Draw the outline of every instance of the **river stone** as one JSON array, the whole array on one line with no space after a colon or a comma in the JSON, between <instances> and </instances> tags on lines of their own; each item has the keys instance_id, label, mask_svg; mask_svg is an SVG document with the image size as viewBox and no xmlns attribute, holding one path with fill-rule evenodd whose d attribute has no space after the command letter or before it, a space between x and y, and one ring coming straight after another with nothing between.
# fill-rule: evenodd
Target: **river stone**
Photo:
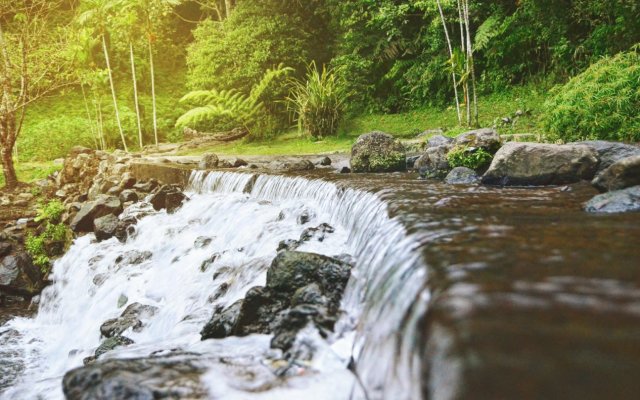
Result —
<instances>
[{"instance_id":1,"label":"river stone","mask_svg":"<svg viewBox=\"0 0 640 400\"><path fill-rule=\"evenodd\" d=\"M318 161L318 164L322 166L328 166L332 165L332 161L331 158L324 156L326 157L324 157Z\"/></svg>"},{"instance_id":2,"label":"river stone","mask_svg":"<svg viewBox=\"0 0 640 400\"><path fill-rule=\"evenodd\" d=\"M591 183L597 188L602 191L612 191L624 189L633 186L640 185L640 153L638 155L621 159L611 165L605 170L596 176L596 177Z\"/></svg>"},{"instance_id":3,"label":"river stone","mask_svg":"<svg viewBox=\"0 0 640 400\"><path fill-rule=\"evenodd\" d=\"M109 239L115 235L119 222L119 218L111 214L98 218L94 220L94 231L96 238L99 242Z\"/></svg>"},{"instance_id":4,"label":"river stone","mask_svg":"<svg viewBox=\"0 0 640 400\"><path fill-rule=\"evenodd\" d=\"M119 220L115 232L115 236L120 242L124 243L127 239L135 234L135 225L137 224L137 220L134 216L129 216Z\"/></svg>"},{"instance_id":5,"label":"river stone","mask_svg":"<svg viewBox=\"0 0 640 400\"><path fill-rule=\"evenodd\" d=\"M447 159L447 155L451 148L448 144L441 146L428 148L425 153L416 160L414 165L414 169L417 170L422 178L431 179L441 179L445 177L451 169L451 168Z\"/></svg>"},{"instance_id":6,"label":"river stone","mask_svg":"<svg viewBox=\"0 0 640 400\"><path fill-rule=\"evenodd\" d=\"M443 146L452 146L454 141L454 139L440 134L430 137L427 141L427 147L429 148Z\"/></svg>"},{"instance_id":7,"label":"river stone","mask_svg":"<svg viewBox=\"0 0 640 400\"><path fill-rule=\"evenodd\" d=\"M153 306L145 305L138 303L133 303L127 307L119 317L105 321L100 328L100 332L104 337L109 338L120 335L129 328L133 328L134 331L138 331L143 327L142 319L147 319L155 315L159 308Z\"/></svg>"},{"instance_id":8,"label":"river stone","mask_svg":"<svg viewBox=\"0 0 640 400\"><path fill-rule=\"evenodd\" d=\"M96 350L94 356L97 358L106 353L116 348L130 345L134 343L134 341L126 337L122 336L114 336L104 340Z\"/></svg>"},{"instance_id":9,"label":"river stone","mask_svg":"<svg viewBox=\"0 0 640 400\"><path fill-rule=\"evenodd\" d=\"M530 143L518 143L512 142L505 145L497 152L488 170L482 178L483 183L491 185L519 185L526 186L559 185L572 183L592 179L597 168L598 160L596 151L585 145L561 145Z\"/></svg>"},{"instance_id":10,"label":"river stone","mask_svg":"<svg viewBox=\"0 0 640 400\"><path fill-rule=\"evenodd\" d=\"M117 216L123 211L121 201L116 197L103 195L99 195L95 201L85 203L72 220L70 226L73 231L78 232L92 232L94 228L94 220L101 217L111 214Z\"/></svg>"},{"instance_id":11,"label":"river stone","mask_svg":"<svg viewBox=\"0 0 640 400\"><path fill-rule=\"evenodd\" d=\"M239 158L235 158L229 161L232 167L234 168L238 168L246 166L248 166L248 162L242 159Z\"/></svg>"},{"instance_id":12,"label":"river stone","mask_svg":"<svg viewBox=\"0 0 640 400\"><path fill-rule=\"evenodd\" d=\"M6 242L0 242L0 258L1 258L9 254L12 250L12 246L10 243Z\"/></svg>"},{"instance_id":13,"label":"river stone","mask_svg":"<svg viewBox=\"0 0 640 400\"><path fill-rule=\"evenodd\" d=\"M593 213L613 213L636 212L640 212L640 186L636 186L624 189L601 194L596 196L585 205L585 211Z\"/></svg>"},{"instance_id":14,"label":"river stone","mask_svg":"<svg viewBox=\"0 0 640 400\"><path fill-rule=\"evenodd\" d=\"M496 153L501 148L501 139L497 132L493 129L485 128L464 133L456 137L454 142L456 146L477 148L481 148L492 154Z\"/></svg>"},{"instance_id":15,"label":"river stone","mask_svg":"<svg viewBox=\"0 0 640 400\"><path fill-rule=\"evenodd\" d=\"M216 313L204 327L200 333L202 340L209 339L218 339L227 337L233 335L243 304L243 300L238 300L230 306L219 313Z\"/></svg>"},{"instance_id":16,"label":"river stone","mask_svg":"<svg viewBox=\"0 0 640 400\"><path fill-rule=\"evenodd\" d=\"M150 251L146 251L130 250L118 256L115 261L117 265L118 264L138 265L145 261L150 259L154 255Z\"/></svg>"},{"instance_id":17,"label":"river stone","mask_svg":"<svg viewBox=\"0 0 640 400\"><path fill-rule=\"evenodd\" d=\"M323 242L327 235L335 232L335 229L327 223L323 223L317 227L310 227L305 229L302 233L299 239L299 243L311 241L313 238L320 242Z\"/></svg>"},{"instance_id":18,"label":"river stone","mask_svg":"<svg viewBox=\"0 0 640 400\"><path fill-rule=\"evenodd\" d=\"M311 304L302 304L289 309L282 311L277 317L276 321L273 325L273 337L270 344L271 347L280 349L286 352L291 349L297 336L298 332L312 322L323 337L328 337L334 327L336 320L335 316L329 316L329 312L325 307Z\"/></svg>"},{"instance_id":19,"label":"river stone","mask_svg":"<svg viewBox=\"0 0 640 400\"><path fill-rule=\"evenodd\" d=\"M449 173L445 179L445 183L455 185L471 185L476 184L480 182L480 178L473 169L468 168L464 167L456 167Z\"/></svg>"},{"instance_id":20,"label":"river stone","mask_svg":"<svg viewBox=\"0 0 640 400\"><path fill-rule=\"evenodd\" d=\"M136 203L139 199L139 198L138 194L133 190L129 189L125 189L120 193L119 198L122 203L132 202Z\"/></svg>"},{"instance_id":21,"label":"river stone","mask_svg":"<svg viewBox=\"0 0 640 400\"><path fill-rule=\"evenodd\" d=\"M212 169L217 167L219 162L219 161L218 157L214 154L204 154L201 158L199 162L198 167L200 169Z\"/></svg>"},{"instance_id":22,"label":"river stone","mask_svg":"<svg viewBox=\"0 0 640 400\"><path fill-rule=\"evenodd\" d=\"M62 384L64 394L68 400L141 400L170 399L189 399L193 400L210 398L206 386L201 383L200 377L207 372L210 363L199 360L193 355L173 354L168 356L118 360L106 360L69 371L65 374Z\"/></svg>"},{"instance_id":23,"label":"river stone","mask_svg":"<svg viewBox=\"0 0 640 400\"><path fill-rule=\"evenodd\" d=\"M155 210L159 211L165 208L170 214L180 207L187 198L178 187L171 185L164 185L151 196L150 201Z\"/></svg>"},{"instance_id":24,"label":"river stone","mask_svg":"<svg viewBox=\"0 0 640 400\"><path fill-rule=\"evenodd\" d=\"M387 172L406 171L406 150L402 144L391 135L381 132L373 132L367 134L361 135L353 146L351 153L351 168L353 172L359 173L374 172L372 173Z\"/></svg>"},{"instance_id":25,"label":"river stone","mask_svg":"<svg viewBox=\"0 0 640 400\"><path fill-rule=\"evenodd\" d=\"M11 255L5 256L0 262L0 293L6 293L11 295L24 296L30 297L40 292L44 285L42 281L42 273L38 267L34 265L30 256L24 250Z\"/></svg>"},{"instance_id":26,"label":"river stone","mask_svg":"<svg viewBox=\"0 0 640 400\"><path fill-rule=\"evenodd\" d=\"M597 172L598 174L605 170L618 161L628 157L640 155L640 147L635 145L631 145L618 142L604 141L586 141L574 143L577 144L584 144L594 149L598 153L598 157L600 161Z\"/></svg>"}]
</instances>

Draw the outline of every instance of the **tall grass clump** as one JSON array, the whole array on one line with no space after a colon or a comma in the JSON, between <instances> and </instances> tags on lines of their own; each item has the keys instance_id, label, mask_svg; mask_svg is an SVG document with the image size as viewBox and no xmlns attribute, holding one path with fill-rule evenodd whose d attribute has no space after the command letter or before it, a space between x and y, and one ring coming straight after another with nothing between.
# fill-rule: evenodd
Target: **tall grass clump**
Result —
<instances>
[{"instance_id":1,"label":"tall grass clump","mask_svg":"<svg viewBox=\"0 0 640 400\"><path fill-rule=\"evenodd\" d=\"M348 94L344 84L333 71L323 66L320 72L313 62L308 68L307 75L305 81L297 80L291 81L291 91L287 101L289 108L293 113L298 124L298 129L315 138L319 138L336 135L340 123L344 114Z\"/></svg>"},{"instance_id":2,"label":"tall grass clump","mask_svg":"<svg viewBox=\"0 0 640 400\"><path fill-rule=\"evenodd\" d=\"M640 45L630 51L621 53L613 57L605 58L594 64L584 72L572 79L566 85L552 89L552 97L546 102L542 123L551 140L568 142L589 139L628 141L640 141Z\"/></svg>"}]
</instances>

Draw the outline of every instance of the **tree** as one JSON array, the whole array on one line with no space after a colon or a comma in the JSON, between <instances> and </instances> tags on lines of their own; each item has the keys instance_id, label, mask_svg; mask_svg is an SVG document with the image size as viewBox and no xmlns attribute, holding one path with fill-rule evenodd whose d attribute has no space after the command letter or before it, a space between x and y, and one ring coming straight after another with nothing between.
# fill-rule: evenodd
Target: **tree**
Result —
<instances>
[{"instance_id":1,"label":"tree","mask_svg":"<svg viewBox=\"0 0 640 400\"><path fill-rule=\"evenodd\" d=\"M63 26L54 24L52 15L60 10L61 1L43 0L0 0L0 84L2 88L0 103L0 150L6 186L10 188L17 186L18 181L13 162L13 150L17 139L21 132L26 111L28 106L42 97L67 85L72 81L67 68L68 61L65 56L68 43Z\"/></svg>"}]
</instances>

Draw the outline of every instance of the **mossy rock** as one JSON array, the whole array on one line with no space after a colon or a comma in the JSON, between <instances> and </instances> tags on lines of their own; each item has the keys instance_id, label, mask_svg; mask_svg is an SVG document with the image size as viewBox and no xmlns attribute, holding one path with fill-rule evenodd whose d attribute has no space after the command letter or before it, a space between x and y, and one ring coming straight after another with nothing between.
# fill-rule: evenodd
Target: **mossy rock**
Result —
<instances>
[{"instance_id":1,"label":"mossy rock","mask_svg":"<svg viewBox=\"0 0 640 400\"><path fill-rule=\"evenodd\" d=\"M407 167L406 160L406 149L402 144L391 135L381 132L373 132L360 136L352 147L351 164L351 168L353 172L360 173L373 172L371 173L406 171Z\"/></svg>"}]
</instances>

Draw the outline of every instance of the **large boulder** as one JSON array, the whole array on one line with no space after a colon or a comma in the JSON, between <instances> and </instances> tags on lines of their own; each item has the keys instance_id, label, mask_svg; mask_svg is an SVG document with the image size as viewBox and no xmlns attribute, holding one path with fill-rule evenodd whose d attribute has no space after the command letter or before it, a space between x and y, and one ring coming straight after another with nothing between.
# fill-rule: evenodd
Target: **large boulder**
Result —
<instances>
[{"instance_id":1,"label":"large boulder","mask_svg":"<svg viewBox=\"0 0 640 400\"><path fill-rule=\"evenodd\" d=\"M481 148L494 155L500 148L502 144L500 137L494 129L485 128L467 132L462 134L455 138L454 146L477 148Z\"/></svg>"},{"instance_id":2,"label":"large boulder","mask_svg":"<svg viewBox=\"0 0 640 400\"><path fill-rule=\"evenodd\" d=\"M592 183L597 188L602 191L612 191L624 189L633 186L640 185L640 154L637 155L621 159L613 164L596 176Z\"/></svg>"},{"instance_id":3,"label":"large boulder","mask_svg":"<svg viewBox=\"0 0 640 400\"><path fill-rule=\"evenodd\" d=\"M94 229L94 220L107 215L119 215L123 210L120 200L116 197L112 196L101 195L94 201L85 203L72 220L70 224L71 229L76 232L92 232Z\"/></svg>"},{"instance_id":4,"label":"large boulder","mask_svg":"<svg viewBox=\"0 0 640 400\"><path fill-rule=\"evenodd\" d=\"M430 137L427 141L427 147L429 148L443 146L452 146L454 142L454 139L440 134L441 135L437 135Z\"/></svg>"},{"instance_id":5,"label":"large boulder","mask_svg":"<svg viewBox=\"0 0 640 400\"><path fill-rule=\"evenodd\" d=\"M102 241L107 240L114 236L118 227L119 221L118 217L112 214L104 216L94 220L94 233L98 241Z\"/></svg>"},{"instance_id":6,"label":"large boulder","mask_svg":"<svg viewBox=\"0 0 640 400\"><path fill-rule=\"evenodd\" d=\"M406 170L406 150L402 144L391 135L381 132L372 132L359 137L352 148L351 157L351 167L352 171L357 173L374 172L393 172Z\"/></svg>"},{"instance_id":7,"label":"large boulder","mask_svg":"<svg viewBox=\"0 0 640 400\"><path fill-rule=\"evenodd\" d=\"M27 297L31 297L39 293L44 286L42 273L38 267L34 265L30 256L26 252L20 251L14 254L5 256L0 262L0 293Z\"/></svg>"},{"instance_id":8,"label":"large boulder","mask_svg":"<svg viewBox=\"0 0 640 400\"><path fill-rule=\"evenodd\" d=\"M640 212L640 186L636 186L624 189L601 194L596 196L585 205L585 211L593 213L612 213L635 212Z\"/></svg>"},{"instance_id":9,"label":"large boulder","mask_svg":"<svg viewBox=\"0 0 640 400\"><path fill-rule=\"evenodd\" d=\"M596 151L585 145L560 145L529 143L508 143L497 152L489 169L482 178L483 183L491 185L520 185L524 186L555 185L574 183L583 180L589 180L593 178L598 165L598 160Z\"/></svg>"},{"instance_id":10,"label":"large boulder","mask_svg":"<svg viewBox=\"0 0 640 400\"><path fill-rule=\"evenodd\" d=\"M575 143L576 144L584 144L594 149L598 153L598 157L600 161L597 172L598 174L608 168L613 164L625 158L640 155L640 147L635 145L631 145L618 142L604 141L586 141Z\"/></svg>"},{"instance_id":11,"label":"large boulder","mask_svg":"<svg viewBox=\"0 0 640 400\"><path fill-rule=\"evenodd\" d=\"M450 145L442 145L440 146L428 148L425 153L416 160L414 164L414 169L417 170L422 178L431 179L442 179L448 174L451 168L447 158L447 154L451 149Z\"/></svg>"}]
</instances>

